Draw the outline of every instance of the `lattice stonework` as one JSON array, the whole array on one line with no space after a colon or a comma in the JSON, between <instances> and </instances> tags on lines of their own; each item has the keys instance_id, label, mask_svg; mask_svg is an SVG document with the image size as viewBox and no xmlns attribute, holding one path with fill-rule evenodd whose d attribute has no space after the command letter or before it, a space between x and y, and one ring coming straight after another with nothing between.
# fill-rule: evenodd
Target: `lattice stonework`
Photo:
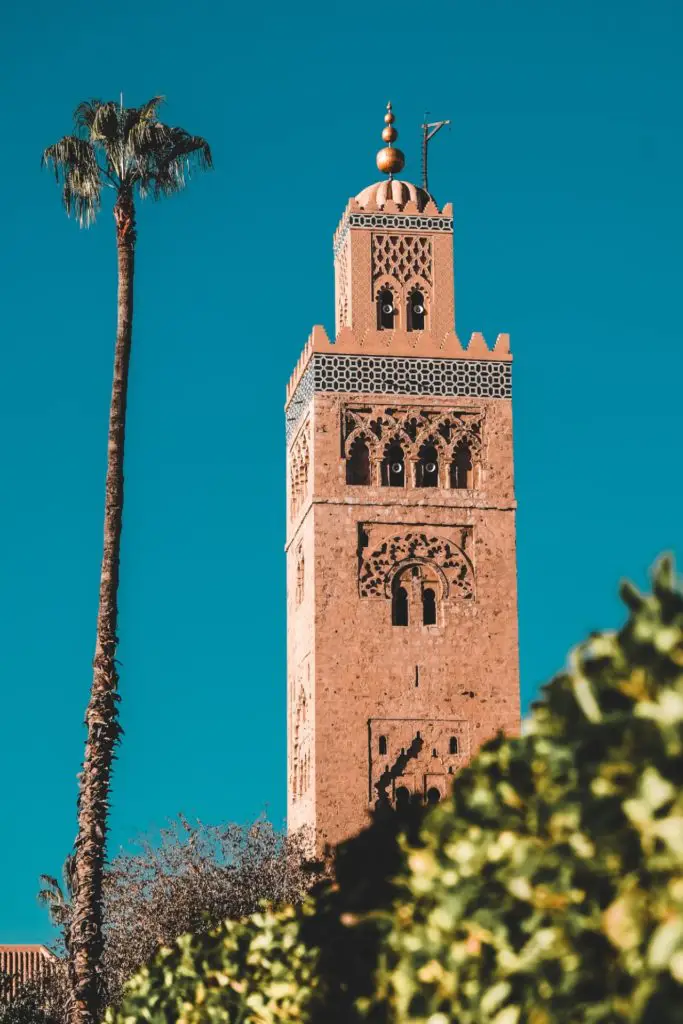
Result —
<instances>
[{"instance_id":1,"label":"lattice stonework","mask_svg":"<svg viewBox=\"0 0 683 1024\"><path fill-rule=\"evenodd\" d=\"M403 533L396 533L396 526L379 528L378 524L364 524L364 541L359 572L359 597L378 597L391 598L394 577L411 565L427 565L436 569L443 585L443 595L445 599L457 597L469 600L474 598L474 572L472 564L464 549L471 541L471 527L460 527L458 542L445 533L445 529L452 533L453 527L441 529L437 527L416 526Z\"/></svg>"},{"instance_id":2,"label":"lattice stonework","mask_svg":"<svg viewBox=\"0 0 683 1024\"><path fill-rule=\"evenodd\" d=\"M339 392L365 394L377 393L428 396L461 396L509 399L512 393L511 364L499 360L435 359L411 357L369 356L315 353L299 382L286 410L287 438L288 443L294 438L298 424L308 408L315 392Z\"/></svg>"},{"instance_id":3,"label":"lattice stonework","mask_svg":"<svg viewBox=\"0 0 683 1024\"><path fill-rule=\"evenodd\" d=\"M432 282L432 252L431 239L426 236L377 234L372 234L372 267L373 281L387 275L404 284L417 277L429 284Z\"/></svg>"},{"instance_id":4,"label":"lattice stonework","mask_svg":"<svg viewBox=\"0 0 683 1024\"><path fill-rule=\"evenodd\" d=\"M349 260L348 245L345 245L337 254L335 266L337 310L337 330L350 325L350 291Z\"/></svg>"}]
</instances>

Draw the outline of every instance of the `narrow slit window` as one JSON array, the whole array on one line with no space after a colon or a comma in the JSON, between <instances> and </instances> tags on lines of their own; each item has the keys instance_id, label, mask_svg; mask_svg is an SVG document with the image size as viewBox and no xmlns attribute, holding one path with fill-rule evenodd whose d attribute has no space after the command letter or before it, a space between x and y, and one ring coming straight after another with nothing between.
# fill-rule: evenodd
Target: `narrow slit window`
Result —
<instances>
[{"instance_id":1,"label":"narrow slit window","mask_svg":"<svg viewBox=\"0 0 683 1024\"><path fill-rule=\"evenodd\" d=\"M382 470L381 474L383 486L402 487L405 485L405 458L402 446L398 442L388 446L382 464Z\"/></svg>"},{"instance_id":2,"label":"narrow slit window","mask_svg":"<svg viewBox=\"0 0 683 1024\"><path fill-rule=\"evenodd\" d=\"M392 624L396 626L408 626L408 593L405 587L401 586L397 586L394 590L392 612Z\"/></svg>"},{"instance_id":3,"label":"narrow slit window","mask_svg":"<svg viewBox=\"0 0 683 1024\"><path fill-rule=\"evenodd\" d=\"M454 489L465 489L473 487L473 466L470 448L468 444L464 443L458 445L454 453L451 465L451 487Z\"/></svg>"},{"instance_id":4,"label":"narrow slit window","mask_svg":"<svg viewBox=\"0 0 683 1024\"><path fill-rule=\"evenodd\" d=\"M384 288L379 291L377 298L377 321L379 330L393 330L394 326L395 311L394 297L390 289Z\"/></svg>"},{"instance_id":5,"label":"narrow slit window","mask_svg":"<svg viewBox=\"0 0 683 1024\"><path fill-rule=\"evenodd\" d=\"M346 482L350 485L369 485L371 481L370 453L366 442L362 438L355 441L352 445L346 465Z\"/></svg>"},{"instance_id":6,"label":"narrow slit window","mask_svg":"<svg viewBox=\"0 0 683 1024\"><path fill-rule=\"evenodd\" d=\"M439 475L438 458L437 448L431 444L426 444L421 448L416 469L416 483L418 487L437 487Z\"/></svg>"},{"instance_id":7,"label":"narrow slit window","mask_svg":"<svg viewBox=\"0 0 683 1024\"><path fill-rule=\"evenodd\" d=\"M459 747L458 740L456 736L451 736L449 746L449 753L452 755L457 755L459 752Z\"/></svg>"},{"instance_id":8,"label":"narrow slit window","mask_svg":"<svg viewBox=\"0 0 683 1024\"><path fill-rule=\"evenodd\" d=\"M386 736L382 735L379 738L378 748L380 755L387 755L387 740Z\"/></svg>"},{"instance_id":9,"label":"narrow slit window","mask_svg":"<svg viewBox=\"0 0 683 1024\"><path fill-rule=\"evenodd\" d=\"M425 321L426 315L425 298L422 292L418 290L414 290L410 295L408 299L407 310L407 325L408 331L421 331L425 329Z\"/></svg>"},{"instance_id":10,"label":"narrow slit window","mask_svg":"<svg viewBox=\"0 0 683 1024\"><path fill-rule=\"evenodd\" d=\"M436 606L436 597L434 589L430 588L426 588L423 592L423 625L435 625L437 621Z\"/></svg>"}]
</instances>

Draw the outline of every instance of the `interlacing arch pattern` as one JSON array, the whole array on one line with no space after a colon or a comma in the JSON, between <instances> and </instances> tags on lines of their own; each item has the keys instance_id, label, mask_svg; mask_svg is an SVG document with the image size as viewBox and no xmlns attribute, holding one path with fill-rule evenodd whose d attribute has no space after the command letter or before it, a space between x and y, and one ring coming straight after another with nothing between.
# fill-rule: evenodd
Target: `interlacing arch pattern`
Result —
<instances>
[{"instance_id":1,"label":"interlacing arch pattern","mask_svg":"<svg viewBox=\"0 0 683 1024\"><path fill-rule=\"evenodd\" d=\"M292 751L290 789L295 800L305 795L310 785L311 771L311 727L309 711L309 701L307 691L310 685L310 662L306 659L305 666L301 665L296 679L292 736Z\"/></svg>"},{"instance_id":2,"label":"interlacing arch pattern","mask_svg":"<svg viewBox=\"0 0 683 1024\"><path fill-rule=\"evenodd\" d=\"M432 284L432 252L431 241L429 237L414 235L393 235L372 233L372 272L374 281L383 276L389 276L404 285L414 277L428 284Z\"/></svg>"},{"instance_id":3,"label":"interlacing arch pattern","mask_svg":"<svg viewBox=\"0 0 683 1024\"><path fill-rule=\"evenodd\" d=\"M378 597L391 598L394 579L412 566L421 565L434 568L441 585L441 600L457 597L468 600L474 599L474 572L472 564L464 548L471 535L471 528L461 528L460 543L430 528L418 527L403 534L388 532L383 536L368 538L367 550L361 553L359 576L359 597Z\"/></svg>"},{"instance_id":4,"label":"interlacing arch pattern","mask_svg":"<svg viewBox=\"0 0 683 1024\"><path fill-rule=\"evenodd\" d=\"M290 454L290 514L293 521L303 504L308 492L310 457L310 424L308 421L302 429L292 447Z\"/></svg>"},{"instance_id":5,"label":"interlacing arch pattern","mask_svg":"<svg viewBox=\"0 0 683 1024\"><path fill-rule=\"evenodd\" d=\"M441 409L431 410L417 406L395 407L346 407L343 411L343 456L349 463L360 444L367 447L369 458L369 479L360 482L378 485L381 481L380 468L390 449L397 445L401 447L406 466L414 471L406 473L406 485L420 485L414 468L429 449L434 449L438 463L438 487L463 486L454 480L450 467L464 451L469 455L472 479L471 486L475 486L476 476L474 468L480 466L482 453L483 415L482 411Z\"/></svg>"}]
</instances>

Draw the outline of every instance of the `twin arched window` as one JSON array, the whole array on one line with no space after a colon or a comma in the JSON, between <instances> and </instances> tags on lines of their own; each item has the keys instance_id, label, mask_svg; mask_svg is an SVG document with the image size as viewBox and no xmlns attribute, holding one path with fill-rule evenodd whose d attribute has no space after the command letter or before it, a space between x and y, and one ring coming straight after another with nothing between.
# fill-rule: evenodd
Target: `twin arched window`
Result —
<instances>
[{"instance_id":1,"label":"twin arched window","mask_svg":"<svg viewBox=\"0 0 683 1024\"><path fill-rule=\"evenodd\" d=\"M410 624L410 609L409 588L410 580L404 579L404 575L395 577L394 581L392 599L392 625L406 627ZM437 625L437 600L436 589L432 586L422 586L416 595L413 590L413 597L419 599L421 604L421 616L423 625Z\"/></svg>"},{"instance_id":2,"label":"twin arched window","mask_svg":"<svg viewBox=\"0 0 683 1024\"><path fill-rule=\"evenodd\" d=\"M395 297L391 288L387 286L380 288L376 298L377 312L377 330L393 330L396 326L396 319L398 312ZM406 321L405 325L408 331L421 331L425 329L427 313L425 294L419 289L412 289L406 301Z\"/></svg>"}]
</instances>

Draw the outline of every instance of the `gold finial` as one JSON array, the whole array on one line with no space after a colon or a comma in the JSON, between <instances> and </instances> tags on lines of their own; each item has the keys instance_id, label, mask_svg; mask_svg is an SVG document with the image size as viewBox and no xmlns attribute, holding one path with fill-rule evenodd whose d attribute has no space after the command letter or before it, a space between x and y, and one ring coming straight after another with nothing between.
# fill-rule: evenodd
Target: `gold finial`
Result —
<instances>
[{"instance_id":1,"label":"gold finial","mask_svg":"<svg viewBox=\"0 0 683 1024\"><path fill-rule=\"evenodd\" d=\"M392 126L395 119L392 109L392 105L389 101L384 119L386 126L382 132L382 140L389 144L379 151L376 159L379 170L384 173L388 174L390 179L404 167L405 159L403 152L391 144L398 138L398 131Z\"/></svg>"}]
</instances>

